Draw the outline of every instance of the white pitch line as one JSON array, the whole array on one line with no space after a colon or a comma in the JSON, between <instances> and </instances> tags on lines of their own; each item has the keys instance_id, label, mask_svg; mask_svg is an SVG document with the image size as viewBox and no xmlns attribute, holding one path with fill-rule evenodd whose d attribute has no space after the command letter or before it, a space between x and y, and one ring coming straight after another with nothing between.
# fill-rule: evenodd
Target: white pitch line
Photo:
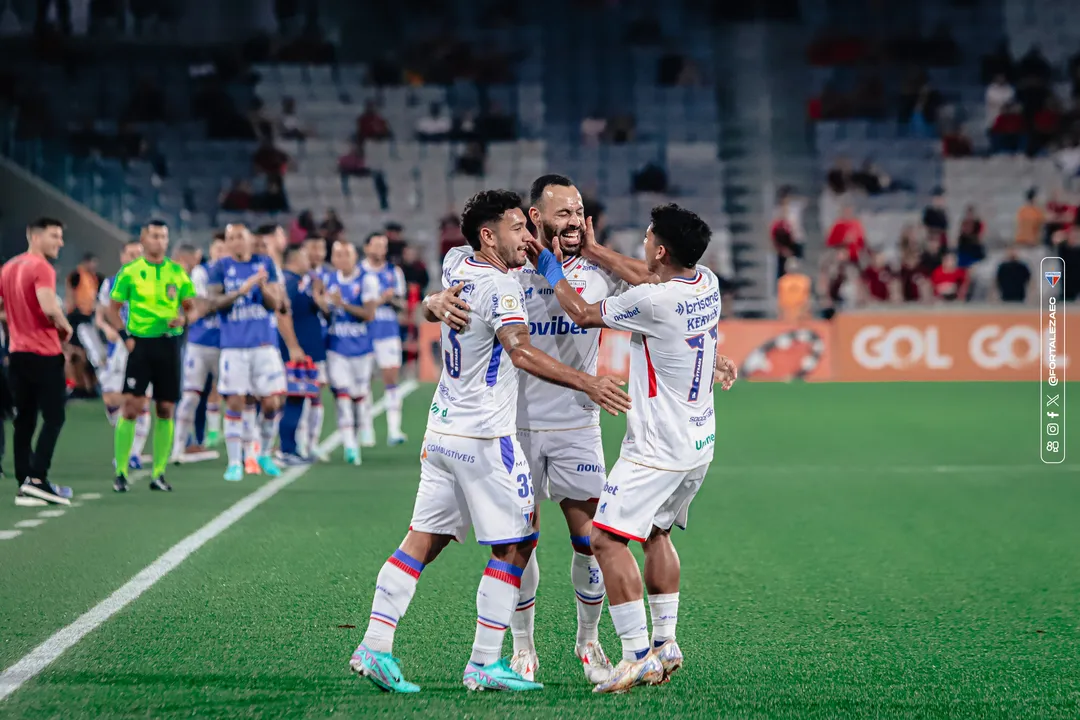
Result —
<instances>
[{"instance_id":1,"label":"white pitch line","mask_svg":"<svg viewBox=\"0 0 1080 720\"><path fill-rule=\"evenodd\" d=\"M798 474L821 473L838 474L853 473L864 474L870 477L882 474L978 474L1028 472L1036 473L1040 472L1049 473L1080 470L1080 465L1052 465L1057 470L1040 470L1043 464L1036 462L1026 465L944 465L880 466L876 467L851 465L796 465L726 466L715 461L710 467L710 473L735 474Z\"/></svg>"},{"instance_id":2,"label":"white pitch line","mask_svg":"<svg viewBox=\"0 0 1080 720\"><path fill-rule=\"evenodd\" d=\"M21 530L0 530L0 540L8 540L12 539L21 535Z\"/></svg>"},{"instance_id":3,"label":"white pitch line","mask_svg":"<svg viewBox=\"0 0 1080 720\"><path fill-rule=\"evenodd\" d=\"M268 482L227 509L197 531L180 541L109 596L67 626L61 629L0 674L0 701L5 700L86 636L132 602L209 541L216 537L247 514L304 475L311 466L292 467L279 477ZM341 442L336 431L319 446L324 452L332 452ZM400 386L404 398L417 388L417 382L407 381ZM376 416L385 411L385 402L383 398L373 407Z\"/></svg>"},{"instance_id":4,"label":"white pitch line","mask_svg":"<svg viewBox=\"0 0 1080 720\"><path fill-rule=\"evenodd\" d=\"M99 493L79 493L78 498L82 500L94 500L99 499L103 496Z\"/></svg>"},{"instance_id":5,"label":"white pitch line","mask_svg":"<svg viewBox=\"0 0 1080 720\"><path fill-rule=\"evenodd\" d=\"M15 523L15 527L20 528L33 528L41 525L45 523L46 521L42 519L26 519Z\"/></svg>"},{"instance_id":6,"label":"white pitch line","mask_svg":"<svg viewBox=\"0 0 1080 720\"><path fill-rule=\"evenodd\" d=\"M52 518L59 517L65 514L65 510L46 510L38 513L38 517L43 518Z\"/></svg>"}]
</instances>

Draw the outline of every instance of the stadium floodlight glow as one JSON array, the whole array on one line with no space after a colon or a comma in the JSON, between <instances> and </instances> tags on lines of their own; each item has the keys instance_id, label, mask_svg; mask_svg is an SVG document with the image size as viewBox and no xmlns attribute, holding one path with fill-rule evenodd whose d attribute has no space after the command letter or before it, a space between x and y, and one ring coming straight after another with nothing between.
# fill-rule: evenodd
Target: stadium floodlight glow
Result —
<instances>
[{"instance_id":1,"label":"stadium floodlight glow","mask_svg":"<svg viewBox=\"0 0 1080 720\"><path fill-rule=\"evenodd\" d=\"M1065 279L1065 265L1063 259L1058 257L1042 258L1038 280L1040 289L1040 348L1042 357L1039 362L1040 372L1039 395L1040 458L1044 464L1059 464L1064 462L1066 453L1065 441L1066 435L1066 346L1065 325L1066 303L1064 299Z\"/></svg>"}]
</instances>

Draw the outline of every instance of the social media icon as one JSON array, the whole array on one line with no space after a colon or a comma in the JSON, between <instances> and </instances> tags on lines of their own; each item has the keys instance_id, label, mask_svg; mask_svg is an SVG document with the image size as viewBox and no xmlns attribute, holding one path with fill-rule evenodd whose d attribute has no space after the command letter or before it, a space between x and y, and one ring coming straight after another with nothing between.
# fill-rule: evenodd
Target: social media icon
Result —
<instances>
[{"instance_id":1,"label":"social media icon","mask_svg":"<svg viewBox=\"0 0 1080 720\"><path fill-rule=\"evenodd\" d=\"M1059 413L1048 411L1046 415L1049 418L1057 418L1060 416Z\"/></svg>"},{"instance_id":2,"label":"social media icon","mask_svg":"<svg viewBox=\"0 0 1080 720\"><path fill-rule=\"evenodd\" d=\"M1046 427L1046 434L1050 436L1054 436L1058 435L1059 431L1059 425L1056 423L1048 423Z\"/></svg>"}]
</instances>

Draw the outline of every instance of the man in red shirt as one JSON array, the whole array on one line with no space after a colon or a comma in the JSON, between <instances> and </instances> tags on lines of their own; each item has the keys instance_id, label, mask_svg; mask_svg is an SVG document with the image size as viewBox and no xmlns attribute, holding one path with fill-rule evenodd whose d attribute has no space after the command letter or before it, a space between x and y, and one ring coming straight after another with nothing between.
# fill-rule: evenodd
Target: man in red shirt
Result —
<instances>
[{"instance_id":1,"label":"man in red shirt","mask_svg":"<svg viewBox=\"0 0 1080 720\"><path fill-rule=\"evenodd\" d=\"M13 444L14 465L19 488L15 504L33 506L48 503L70 505L71 488L54 486L48 479L49 468L65 418L66 389L62 343L71 337L72 330L56 293L56 273L49 261L56 259L63 244L63 224L57 220L41 218L27 228L28 250L7 262L0 271L0 307L5 313L9 331L9 371L15 409ZM40 412L43 424L35 447L31 447Z\"/></svg>"},{"instance_id":2,"label":"man in red shirt","mask_svg":"<svg viewBox=\"0 0 1080 720\"><path fill-rule=\"evenodd\" d=\"M958 267L957 257L954 253L948 252L943 256L941 265L932 272L930 277L935 297L939 300L950 301L966 301L969 278L966 270Z\"/></svg>"}]
</instances>

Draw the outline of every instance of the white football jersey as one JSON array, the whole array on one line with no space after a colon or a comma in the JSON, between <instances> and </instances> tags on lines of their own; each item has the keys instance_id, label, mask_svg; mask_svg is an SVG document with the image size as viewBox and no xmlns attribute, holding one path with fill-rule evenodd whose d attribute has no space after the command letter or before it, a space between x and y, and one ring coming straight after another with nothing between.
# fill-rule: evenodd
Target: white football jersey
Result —
<instances>
[{"instance_id":1,"label":"white football jersey","mask_svg":"<svg viewBox=\"0 0 1080 720\"><path fill-rule=\"evenodd\" d=\"M441 344L443 355L442 375L430 409L428 429L438 433L485 439L511 436L516 433L518 390L518 375L495 333L504 326L528 323L523 291L516 278L474 258L471 252L456 263L444 263L443 280L444 289L464 282L460 297L470 304L470 323L459 333L443 323L441 329Z\"/></svg>"},{"instance_id":2,"label":"white football jersey","mask_svg":"<svg viewBox=\"0 0 1080 720\"><path fill-rule=\"evenodd\" d=\"M559 304L547 280L530 264L509 273L521 283L528 318L531 344L563 364L591 375L596 373L601 329L582 329L571 321ZM558 386L526 373L520 373L519 387L518 428L526 430L566 430L598 425L600 409L582 392ZM567 280L588 303L595 303L617 293L622 283L601 267L583 257L570 257L564 262L563 269ZM454 248L446 255L445 268L454 267L472 254L471 248Z\"/></svg>"},{"instance_id":3,"label":"white football jersey","mask_svg":"<svg viewBox=\"0 0 1080 720\"><path fill-rule=\"evenodd\" d=\"M712 461L715 430L713 395L713 372L717 351L717 326L720 308L720 294L716 277L709 269L698 265L694 279L675 278L667 282L637 286L616 297L604 300L602 306L603 321L608 327L632 333L630 348L631 363L628 390L633 405L627 416L627 429L620 455L630 461L662 470L681 471L694 469Z\"/></svg>"}]
</instances>

